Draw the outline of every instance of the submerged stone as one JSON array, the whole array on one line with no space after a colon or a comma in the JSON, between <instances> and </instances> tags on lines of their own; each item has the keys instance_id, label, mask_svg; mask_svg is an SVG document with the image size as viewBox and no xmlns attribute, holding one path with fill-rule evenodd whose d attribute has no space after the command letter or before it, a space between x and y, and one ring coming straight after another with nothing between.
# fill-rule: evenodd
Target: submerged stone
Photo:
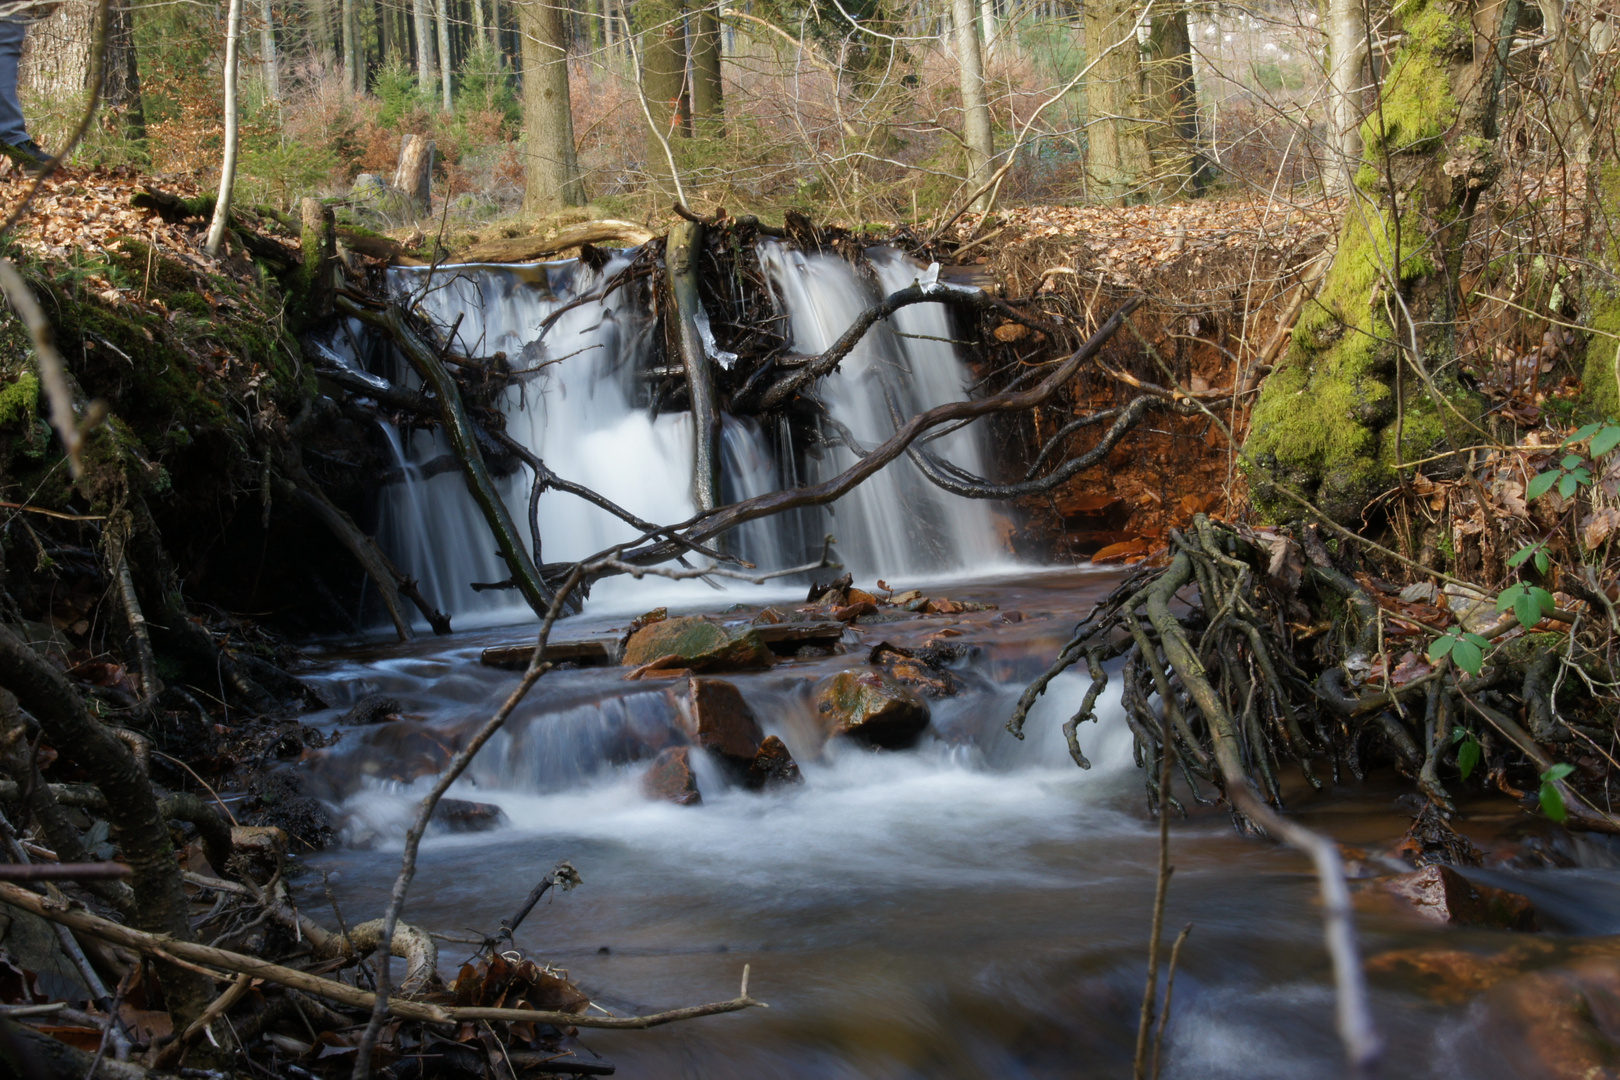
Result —
<instances>
[{"instance_id":1,"label":"submerged stone","mask_svg":"<svg viewBox=\"0 0 1620 1080\"><path fill-rule=\"evenodd\" d=\"M498 805L457 799L441 799L435 809L432 820L453 832L465 832L486 831L497 827L504 813Z\"/></svg>"},{"instance_id":2,"label":"submerged stone","mask_svg":"<svg viewBox=\"0 0 1620 1080\"><path fill-rule=\"evenodd\" d=\"M910 689L875 671L849 668L825 680L818 686L816 696L817 708L831 735L846 735L876 747L895 749L910 746L928 725L930 716L927 704Z\"/></svg>"},{"instance_id":3,"label":"submerged stone","mask_svg":"<svg viewBox=\"0 0 1620 1080\"><path fill-rule=\"evenodd\" d=\"M701 617L682 617L665 620L641 627L632 634L624 649L623 664L633 669L670 657L680 658L681 666L696 670L740 670L769 667L774 657L758 631L748 626L731 630Z\"/></svg>"},{"instance_id":4,"label":"submerged stone","mask_svg":"<svg viewBox=\"0 0 1620 1080\"><path fill-rule=\"evenodd\" d=\"M696 805L701 803L701 797L691 765L690 758L691 748L682 746L669 748L661 752L642 779L641 783L643 794L650 799L670 801L680 805Z\"/></svg>"}]
</instances>

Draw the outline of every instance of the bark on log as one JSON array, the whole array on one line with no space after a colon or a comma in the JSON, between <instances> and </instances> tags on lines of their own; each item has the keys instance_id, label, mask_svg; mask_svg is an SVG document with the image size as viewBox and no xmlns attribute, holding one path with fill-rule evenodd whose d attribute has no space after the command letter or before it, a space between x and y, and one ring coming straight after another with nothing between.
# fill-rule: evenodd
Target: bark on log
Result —
<instances>
[{"instance_id":1,"label":"bark on log","mask_svg":"<svg viewBox=\"0 0 1620 1080\"><path fill-rule=\"evenodd\" d=\"M392 186L405 194L412 209L420 216L429 213L431 206L431 175L436 147L433 141L425 136L412 134L404 136Z\"/></svg>"},{"instance_id":2,"label":"bark on log","mask_svg":"<svg viewBox=\"0 0 1620 1080\"><path fill-rule=\"evenodd\" d=\"M468 489L483 513L511 575L512 582L539 617L544 618L554 595L543 579L522 542L520 534L490 476L479 447L476 429L465 411L458 387L437 354L408 324L402 312L394 305L380 311L367 309L340 295L336 303L339 310L389 334L438 400L443 421L453 449L461 461Z\"/></svg>"},{"instance_id":3,"label":"bark on log","mask_svg":"<svg viewBox=\"0 0 1620 1080\"><path fill-rule=\"evenodd\" d=\"M718 505L720 485L720 421L714 381L697 323L701 303L694 264L704 236L703 225L689 220L680 220L671 227L666 242L665 256L668 290L673 305L674 333L686 374L694 429L693 486L694 503L700 511L711 511Z\"/></svg>"},{"instance_id":4,"label":"bark on log","mask_svg":"<svg viewBox=\"0 0 1620 1080\"><path fill-rule=\"evenodd\" d=\"M335 283L332 271L336 257L335 226L334 212L317 198L306 197L300 201L301 236L303 252L302 277L304 315L306 322L321 319L331 314Z\"/></svg>"},{"instance_id":5,"label":"bark on log","mask_svg":"<svg viewBox=\"0 0 1620 1080\"><path fill-rule=\"evenodd\" d=\"M585 223L562 230L552 237L531 236L490 240L472 245L454 254L452 261L456 263L518 263L535 261L585 244L620 243L637 246L652 240L655 234L640 226L624 221L605 219Z\"/></svg>"},{"instance_id":6,"label":"bark on log","mask_svg":"<svg viewBox=\"0 0 1620 1080\"><path fill-rule=\"evenodd\" d=\"M68 680L8 627L0 623L0 682L14 693L23 707L36 719L57 751L90 774L105 796L112 839L132 868L133 920L140 928L172 936L179 943L194 937L173 848L152 787L127 746L90 715ZM162 977L176 1015L189 1022L212 996L207 981L184 969L166 965Z\"/></svg>"}]
</instances>

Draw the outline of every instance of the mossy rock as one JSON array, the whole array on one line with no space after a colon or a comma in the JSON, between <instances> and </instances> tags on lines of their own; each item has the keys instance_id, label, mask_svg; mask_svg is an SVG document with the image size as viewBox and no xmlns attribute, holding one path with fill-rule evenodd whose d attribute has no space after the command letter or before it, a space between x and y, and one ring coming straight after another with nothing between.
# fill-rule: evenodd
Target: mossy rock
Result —
<instances>
[{"instance_id":1,"label":"mossy rock","mask_svg":"<svg viewBox=\"0 0 1620 1080\"><path fill-rule=\"evenodd\" d=\"M773 662L773 654L757 630L750 627L741 627L733 631L702 617L681 617L657 622L637 630L627 642L623 659L624 665L638 667L669 656L680 657L683 667L695 670L739 670L768 667Z\"/></svg>"},{"instance_id":2,"label":"mossy rock","mask_svg":"<svg viewBox=\"0 0 1620 1080\"><path fill-rule=\"evenodd\" d=\"M847 669L819 683L816 694L817 711L831 736L848 736L873 746L890 749L900 749L912 745L931 721L927 704L912 690L879 672L868 669Z\"/></svg>"}]
</instances>

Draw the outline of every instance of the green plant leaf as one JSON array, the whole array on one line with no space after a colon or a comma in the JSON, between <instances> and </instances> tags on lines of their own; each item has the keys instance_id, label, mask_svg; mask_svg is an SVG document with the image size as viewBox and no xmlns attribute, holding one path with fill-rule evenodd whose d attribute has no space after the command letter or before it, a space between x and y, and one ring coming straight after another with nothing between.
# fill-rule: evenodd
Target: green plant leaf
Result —
<instances>
[{"instance_id":1,"label":"green plant leaf","mask_svg":"<svg viewBox=\"0 0 1620 1080\"><path fill-rule=\"evenodd\" d=\"M1565 473L1559 478L1558 487L1559 494L1565 498L1571 498L1578 488L1579 482L1573 473Z\"/></svg>"},{"instance_id":2,"label":"green plant leaf","mask_svg":"<svg viewBox=\"0 0 1620 1080\"><path fill-rule=\"evenodd\" d=\"M1478 676L1483 664L1483 652L1481 647L1463 637L1456 640L1451 649L1451 658L1458 668L1472 676Z\"/></svg>"},{"instance_id":3,"label":"green plant leaf","mask_svg":"<svg viewBox=\"0 0 1620 1080\"><path fill-rule=\"evenodd\" d=\"M1472 736L1468 729L1458 724L1453 730L1452 735L1452 743L1459 743Z\"/></svg>"},{"instance_id":4,"label":"green plant leaf","mask_svg":"<svg viewBox=\"0 0 1620 1080\"><path fill-rule=\"evenodd\" d=\"M1574 772L1574 766L1568 763L1560 762L1549 767L1541 776L1542 782L1549 783L1565 779Z\"/></svg>"},{"instance_id":5,"label":"green plant leaf","mask_svg":"<svg viewBox=\"0 0 1620 1080\"><path fill-rule=\"evenodd\" d=\"M1605 424L1602 429L1593 437L1589 447L1590 453L1595 457L1606 455L1613 450L1616 446L1620 446L1620 427L1612 424Z\"/></svg>"},{"instance_id":6,"label":"green plant leaf","mask_svg":"<svg viewBox=\"0 0 1620 1080\"><path fill-rule=\"evenodd\" d=\"M1560 467L1566 471L1575 469L1582 464L1583 459L1580 455L1571 453L1565 456L1560 463Z\"/></svg>"},{"instance_id":7,"label":"green plant leaf","mask_svg":"<svg viewBox=\"0 0 1620 1080\"><path fill-rule=\"evenodd\" d=\"M1539 800L1541 808L1549 819L1561 823L1567 819L1567 810L1560 793L1552 783L1544 782L1541 786L1539 792Z\"/></svg>"},{"instance_id":8,"label":"green plant leaf","mask_svg":"<svg viewBox=\"0 0 1620 1080\"><path fill-rule=\"evenodd\" d=\"M1552 470L1536 475L1528 484L1526 490L1527 498L1536 499L1547 493L1560 477L1560 472Z\"/></svg>"},{"instance_id":9,"label":"green plant leaf","mask_svg":"<svg viewBox=\"0 0 1620 1080\"><path fill-rule=\"evenodd\" d=\"M1496 611L1500 614L1510 609L1524 591L1525 587L1522 583L1516 583L1499 593L1496 603Z\"/></svg>"},{"instance_id":10,"label":"green plant leaf","mask_svg":"<svg viewBox=\"0 0 1620 1080\"><path fill-rule=\"evenodd\" d=\"M1559 445L1564 446L1572 445L1592 436L1605 426L1601 423L1595 422L1581 427Z\"/></svg>"},{"instance_id":11,"label":"green plant leaf","mask_svg":"<svg viewBox=\"0 0 1620 1080\"><path fill-rule=\"evenodd\" d=\"M1550 561L1549 557L1544 549L1538 548L1535 555L1535 560L1538 571L1542 574L1546 574L1550 566Z\"/></svg>"},{"instance_id":12,"label":"green plant leaf","mask_svg":"<svg viewBox=\"0 0 1620 1080\"><path fill-rule=\"evenodd\" d=\"M1542 611L1538 600L1525 589L1513 603L1514 614L1522 627L1527 631L1533 628L1542 618Z\"/></svg>"},{"instance_id":13,"label":"green plant leaf","mask_svg":"<svg viewBox=\"0 0 1620 1080\"><path fill-rule=\"evenodd\" d=\"M1539 544L1533 544L1520 547L1507 561L1508 568L1517 568L1531 558L1539 548Z\"/></svg>"},{"instance_id":14,"label":"green plant leaf","mask_svg":"<svg viewBox=\"0 0 1620 1080\"><path fill-rule=\"evenodd\" d=\"M1437 638L1430 644L1428 651L1428 659L1437 662L1450 654L1458 639L1452 634L1448 633Z\"/></svg>"},{"instance_id":15,"label":"green plant leaf","mask_svg":"<svg viewBox=\"0 0 1620 1080\"><path fill-rule=\"evenodd\" d=\"M1535 599L1544 615L1551 615L1556 609L1556 604L1553 595L1545 589L1531 585L1528 589L1529 594Z\"/></svg>"},{"instance_id":16,"label":"green plant leaf","mask_svg":"<svg viewBox=\"0 0 1620 1080\"><path fill-rule=\"evenodd\" d=\"M1489 641L1481 635L1469 632L1461 632L1460 637L1465 641L1473 644L1482 650L1489 647Z\"/></svg>"},{"instance_id":17,"label":"green plant leaf","mask_svg":"<svg viewBox=\"0 0 1620 1080\"><path fill-rule=\"evenodd\" d=\"M1474 769L1479 763L1482 757L1482 748L1478 741L1470 739L1461 745L1458 751L1457 760L1459 771L1463 780L1467 780Z\"/></svg>"}]
</instances>

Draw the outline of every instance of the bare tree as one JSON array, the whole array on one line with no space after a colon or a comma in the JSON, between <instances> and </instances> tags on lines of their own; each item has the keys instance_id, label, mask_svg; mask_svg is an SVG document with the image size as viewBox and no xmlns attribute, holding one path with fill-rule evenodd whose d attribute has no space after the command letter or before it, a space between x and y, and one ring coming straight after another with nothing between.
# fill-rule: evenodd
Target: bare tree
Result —
<instances>
[{"instance_id":1,"label":"bare tree","mask_svg":"<svg viewBox=\"0 0 1620 1080\"><path fill-rule=\"evenodd\" d=\"M1126 201L1140 198L1151 167L1146 125L1140 121L1141 56L1134 39L1138 18L1135 0L1098 0L1085 6L1085 28L1088 53L1095 53L1095 66L1087 88L1089 119L1089 171L1094 184L1093 193L1101 201ZM1108 47L1122 41L1120 47Z\"/></svg>"},{"instance_id":2,"label":"bare tree","mask_svg":"<svg viewBox=\"0 0 1620 1080\"><path fill-rule=\"evenodd\" d=\"M453 112L453 99L452 70L449 28L446 8L448 0L435 0L435 19L437 34L442 108L446 114Z\"/></svg>"},{"instance_id":3,"label":"bare tree","mask_svg":"<svg viewBox=\"0 0 1620 1080\"><path fill-rule=\"evenodd\" d=\"M1325 179L1329 191L1341 195L1350 192L1360 163L1362 148L1360 130L1362 115L1361 99L1366 83L1368 39L1363 0L1328 0L1329 57L1328 76L1328 115L1330 167Z\"/></svg>"},{"instance_id":4,"label":"bare tree","mask_svg":"<svg viewBox=\"0 0 1620 1080\"><path fill-rule=\"evenodd\" d=\"M428 4L429 0L412 0L412 11L415 36L418 83L423 92L430 93L436 88L438 73L434 55L435 51L431 21Z\"/></svg>"},{"instance_id":5,"label":"bare tree","mask_svg":"<svg viewBox=\"0 0 1620 1080\"><path fill-rule=\"evenodd\" d=\"M278 55L272 0L260 0L260 56L265 92L269 101L279 106L281 100Z\"/></svg>"},{"instance_id":6,"label":"bare tree","mask_svg":"<svg viewBox=\"0 0 1620 1080\"><path fill-rule=\"evenodd\" d=\"M226 51L224 66L224 151L218 195L206 242L208 254L218 256L228 227L232 189L234 184L237 160L239 107L238 98L238 71L242 0L230 0L228 11Z\"/></svg>"},{"instance_id":7,"label":"bare tree","mask_svg":"<svg viewBox=\"0 0 1620 1080\"><path fill-rule=\"evenodd\" d=\"M722 80L722 55L720 25L714 0L709 0L695 14L695 32L692 37L692 103L697 132L707 137L722 137L725 132L725 122Z\"/></svg>"},{"instance_id":8,"label":"bare tree","mask_svg":"<svg viewBox=\"0 0 1620 1080\"><path fill-rule=\"evenodd\" d=\"M977 6L973 0L953 0L953 12L960 78L963 119L963 135L967 157L968 186L975 189L982 187L990 177L990 160L994 154L993 134L989 107L986 95L983 57ZM988 193L975 200L975 207L981 209L988 206Z\"/></svg>"}]
</instances>

